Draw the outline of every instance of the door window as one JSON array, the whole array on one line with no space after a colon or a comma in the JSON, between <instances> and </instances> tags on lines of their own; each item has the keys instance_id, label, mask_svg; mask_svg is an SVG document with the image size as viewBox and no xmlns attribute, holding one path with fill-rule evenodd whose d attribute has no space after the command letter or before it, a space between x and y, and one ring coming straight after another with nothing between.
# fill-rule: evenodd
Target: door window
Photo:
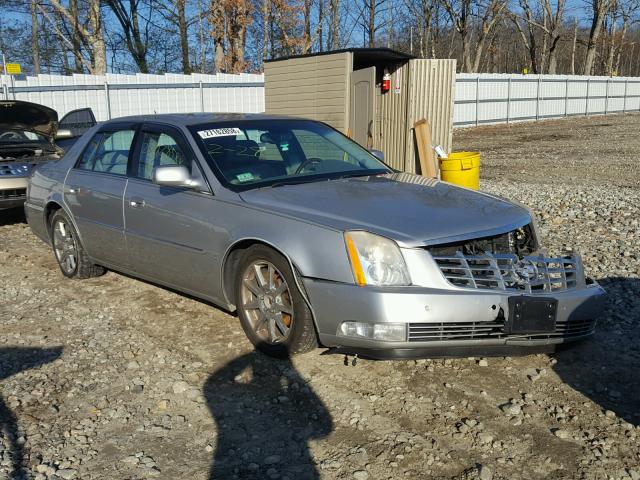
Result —
<instances>
[{"instance_id":1,"label":"door window","mask_svg":"<svg viewBox=\"0 0 640 480\"><path fill-rule=\"evenodd\" d=\"M120 130L113 132L99 132L91 139L79 161L76 168L83 170L120 175L127 175L127 163L135 132L134 130Z\"/></svg>"},{"instance_id":2,"label":"door window","mask_svg":"<svg viewBox=\"0 0 640 480\"><path fill-rule=\"evenodd\" d=\"M191 163L190 158L186 155L173 137L169 134L157 132L143 132L138 166L137 177L152 181L154 168L161 166L176 165L182 165L191 170Z\"/></svg>"}]
</instances>

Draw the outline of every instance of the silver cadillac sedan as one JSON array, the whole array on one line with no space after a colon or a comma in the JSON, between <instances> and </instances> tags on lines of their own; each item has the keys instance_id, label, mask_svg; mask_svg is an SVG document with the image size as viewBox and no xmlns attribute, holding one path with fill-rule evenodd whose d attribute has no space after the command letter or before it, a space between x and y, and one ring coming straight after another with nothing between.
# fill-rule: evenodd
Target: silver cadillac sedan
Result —
<instances>
[{"instance_id":1,"label":"silver cadillac sedan","mask_svg":"<svg viewBox=\"0 0 640 480\"><path fill-rule=\"evenodd\" d=\"M522 206L482 193L390 169L378 157L323 123L279 116L228 114L184 114L129 117L102 123L85 134L60 161L40 167L31 178L25 210L31 229L51 247L62 272L68 278L88 278L112 269L204 299L230 311L236 311L246 335L255 346L269 355L284 356L307 351L321 345L333 351L376 358L478 355L508 355L552 350L558 344L591 336L603 304L603 288L585 276L579 255L546 256L539 247L532 213Z\"/></svg>"}]
</instances>

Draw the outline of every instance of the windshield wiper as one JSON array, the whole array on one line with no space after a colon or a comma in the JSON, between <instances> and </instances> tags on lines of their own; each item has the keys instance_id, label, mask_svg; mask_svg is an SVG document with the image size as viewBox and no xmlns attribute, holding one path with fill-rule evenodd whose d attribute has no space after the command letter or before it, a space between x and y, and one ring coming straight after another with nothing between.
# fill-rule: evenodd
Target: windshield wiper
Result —
<instances>
[{"instance_id":1,"label":"windshield wiper","mask_svg":"<svg viewBox=\"0 0 640 480\"><path fill-rule=\"evenodd\" d=\"M354 177L367 176L371 176L390 173L386 170L360 171L353 171L340 174L330 174L330 176L322 177L309 177L303 178L295 177L288 180L286 179L280 180L270 184L255 188L275 188L284 186L327 181L336 180Z\"/></svg>"},{"instance_id":2,"label":"windshield wiper","mask_svg":"<svg viewBox=\"0 0 640 480\"><path fill-rule=\"evenodd\" d=\"M316 181L327 180L325 179L319 179L315 178L317 179L305 179L291 180L287 181L287 180L275 182L262 188L274 188L291 185L297 185L307 183L311 183Z\"/></svg>"},{"instance_id":3,"label":"windshield wiper","mask_svg":"<svg viewBox=\"0 0 640 480\"><path fill-rule=\"evenodd\" d=\"M389 173L385 170L375 170L371 171L358 171L350 172L334 177L328 178L332 180L337 179L341 179L357 177L374 176Z\"/></svg>"}]
</instances>

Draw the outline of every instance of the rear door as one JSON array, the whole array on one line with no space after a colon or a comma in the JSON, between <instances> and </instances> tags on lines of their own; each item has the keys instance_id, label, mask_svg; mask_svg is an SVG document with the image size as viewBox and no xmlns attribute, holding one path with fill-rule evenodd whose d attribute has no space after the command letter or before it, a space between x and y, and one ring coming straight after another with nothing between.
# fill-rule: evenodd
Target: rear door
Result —
<instances>
[{"instance_id":1,"label":"rear door","mask_svg":"<svg viewBox=\"0 0 640 480\"><path fill-rule=\"evenodd\" d=\"M215 208L215 201L208 186L197 191L189 188L160 186L152 182L155 167L170 165L184 165L190 169L192 176L199 177L202 184L206 184L194 154L180 130L166 125L144 124L140 132L129 181L126 189L124 209L127 242L131 269L144 277L184 290L209 296L216 291L219 280L219 258L221 253L212 251L212 246L218 243L213 239L221 234L211 222L212 212Z\"/></svg>"},{"instance_id":2,"label":"rear door","mask_svg":"<svg viewBox=\"0 0 640 480\"><path fill-rule=\"evenodd\" d=\"M127 171L136 132L136 124L112 124L96 133L87 145L75 166L70 170L65 181L64 198L77 224L83 244L88 254L99 263L110 266L127 268L127 255L124 232L123 211L123 197L127 181Z\"/></svg>"}]
</instances>

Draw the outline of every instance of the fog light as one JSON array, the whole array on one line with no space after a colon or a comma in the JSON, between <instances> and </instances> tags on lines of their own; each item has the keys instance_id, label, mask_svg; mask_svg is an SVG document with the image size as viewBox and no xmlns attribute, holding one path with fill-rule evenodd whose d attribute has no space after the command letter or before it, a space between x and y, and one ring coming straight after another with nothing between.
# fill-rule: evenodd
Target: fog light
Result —
<instances>
[{"instance_id":1,"label":"fog light","mask_svg":"<svg viewBox=\"0 0 640 480\"><path fill-rule=\"evenodd\" d=\"M381 323L377 324L372 324L361 322L354 322L351 321L342 323L339 329L339 334L346 336L364 338L385 341L406 341L406 324Z\"/></svg>"}]
</instances>

